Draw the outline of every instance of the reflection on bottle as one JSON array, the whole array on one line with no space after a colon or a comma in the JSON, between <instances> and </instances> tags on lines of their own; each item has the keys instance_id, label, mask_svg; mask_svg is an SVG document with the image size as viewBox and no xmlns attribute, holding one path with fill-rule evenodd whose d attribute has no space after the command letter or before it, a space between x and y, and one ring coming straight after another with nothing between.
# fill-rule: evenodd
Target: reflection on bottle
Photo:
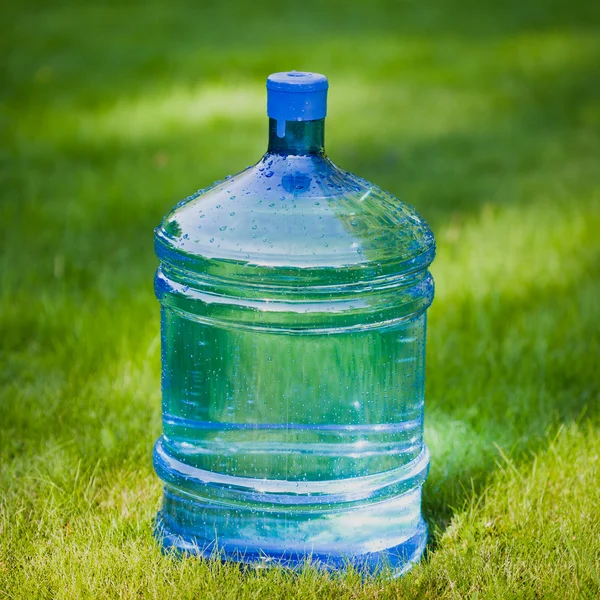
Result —
<instances>
[{"instance_id":1,"label":"reflection on bottle","mask_svg":"<svg viewBox=\"0 0 600 600\"><path fill-rule=\"evenodd\" d=\"M421 513L421 489L430 462L423 435L426 310L433 298L433 282L427 270L436 250L432 232L414 209L368 182L336 167L324 153L324 123L327 82L323 75L295 73L271 76L269 94L269 149L256 165L187 199L166 216L154 237L160 265L155 282L162 313L162 349L163 433L154 450L155 469L165 484L164 504L156 528L165 545L208 554L218 544L228 558L250 562L278 559L292 565L310 555L332 569L348 559L373 569L384 560L402 572L421 556L427 536ZM284 137L277 136L278 120L286 123Z\"/></svg>"}]
</instances>

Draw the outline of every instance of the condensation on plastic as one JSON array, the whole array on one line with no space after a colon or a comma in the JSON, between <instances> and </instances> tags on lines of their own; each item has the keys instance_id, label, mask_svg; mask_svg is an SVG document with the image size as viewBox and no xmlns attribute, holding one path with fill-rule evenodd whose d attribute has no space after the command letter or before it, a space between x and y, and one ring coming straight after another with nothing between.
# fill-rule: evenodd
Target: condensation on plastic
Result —
<instances>
[{"instance_id":1,"label":"condensation on plastic","mask_svg":"<svg viewBox=\"0 0 600 600\"><path fill-rule=\"evenodd\" d=\"M175 206L156 230L155 243L160 265L156 277L156 293L162 308L162 354L163 434L155 446L154 465L165 486L164 503L157 521L157 533L165 546L208 555L217 549L224 558L262 564L278 561L293 565L309 556L330 569L350 562L373 570L386 562L400 574L420 558L428 535L421 513L421 491L430 460L423 439L426 310L433 298L433 282L428 270L436 248L431 230L413 208L372 184L335 166L323 152L323 120L288 121L283 139L277 136L277 119L270 118L270 148L257 164L194 195Z\"/></svg>"}]
</instances>

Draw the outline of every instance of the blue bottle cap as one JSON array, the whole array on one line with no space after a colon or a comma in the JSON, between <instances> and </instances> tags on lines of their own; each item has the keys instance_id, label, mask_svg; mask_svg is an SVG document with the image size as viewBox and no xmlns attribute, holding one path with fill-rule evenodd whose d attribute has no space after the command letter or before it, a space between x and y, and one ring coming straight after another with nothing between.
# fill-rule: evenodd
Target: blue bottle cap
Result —
<instances>
[{"instance_id":1,"label":"blue bottle cap","mask_svg":"<svg viewBox=\"0 0 600 600\"><path fill-rule=\"evenodd\" d=\"M326 116L328 80L324 75L316 73L291 71L271 74L267 79L267 115L271 118L277 120L277 135L281 137L285 136L285 121L308 121L321 119Z\"/></svg>"}]
</instances>

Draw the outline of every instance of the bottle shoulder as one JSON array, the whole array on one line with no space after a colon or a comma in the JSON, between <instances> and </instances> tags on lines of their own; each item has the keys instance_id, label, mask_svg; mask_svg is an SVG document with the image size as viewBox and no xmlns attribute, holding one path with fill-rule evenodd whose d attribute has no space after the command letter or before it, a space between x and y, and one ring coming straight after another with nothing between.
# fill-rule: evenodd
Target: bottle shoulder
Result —
<instances>
[{"instance_id":1,"label":"bottle shoulder","mask_svg":"<svg viewBox=\"0 0 600 600\"><path fill-rule=\"evenodd\" d=\"M336 166L326 156L266 154L256 165L196 193L174 207L156 230L156 248L160 259L167 262L180 261L193 271L226 270L234 276L237 270L280 270L283 277L300 276L315 268L327 278L325 271L334 270L338 276L361 277L362 271L389 273L426 268L433 258L435 243L432 231L414 208L373 184Z\"/></svg>"}]
</instances>

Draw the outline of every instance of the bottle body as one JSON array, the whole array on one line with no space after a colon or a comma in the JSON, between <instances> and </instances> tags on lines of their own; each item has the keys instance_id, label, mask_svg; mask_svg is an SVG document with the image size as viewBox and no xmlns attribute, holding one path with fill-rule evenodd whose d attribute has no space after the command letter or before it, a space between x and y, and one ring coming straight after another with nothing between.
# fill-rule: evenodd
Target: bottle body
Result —
<instances>
[{"instance_id":1,"label":"bottle body","mask_svg":"<svg viewBox=\"0 0 600 600\"><path fill-rule=\"evenodd\" d=\"M165 544L210 554L216 547L229 557L252 561L267 557L293 562L309 555L331 566L349 559L373 566L382 558L402 569L420 556L427 536L419 505L429 460L423 441L423 419L426 310L433 296L433 284L427 268L435 252L432 239L414 211L375 187L334 167L325 157L265 156L258 165L181 205L157 229L156 246L161 263L156 278L156 292L161 303L163 419L164 432L155 449L155 469L165 483L165 499L159 526ZM386 254L381 242L393 241ZM189 244L207 244L201 252Z\"/></svg>"},{"instance_id":2,"label":"bottle body","mask_svg":"<svg viewBox=\"0 0 600 600\"><path fill-rule=\"evenodd\" d=\"M348 559L374 566L381 556L402 567L421 552L426 538L421 514L421 487L427 471L428 455L422 440L425 315L389 327L337 332L286 332L240 327L236 322L223 327L197 322L163 305L164 413L164 436L156 446L156 469L166 483L162 522L171 543L186 550L198 546L208 555L217 546L230 559L259 560L269 557L294 562L308 556L328 565L340 565Z\"/></svg>"},{"instance_id":3,"label":"bottle body","mask_svg":"<svg viewBox=\"0 0 600 600\"><path fill-rule=\"evenodd\" d=\"M385 562L401 573L419 558L426 543L426 527L421 515L421 491L430 460L423 436L426 311L433 298L433 281L428 270L436 249L432 232L413 208L366 181L336 167L323 151L323 124L326 78L294 73L276 75L269 108L278 119L271 119L269 150L258 164L187 199L171 211L156 230L155 245L160 264L154 284L161 305L163 432L154 449L155 470L165 485L164 503L156 525L164 546L248 562L282 561L290 565L309 557L332 569L350 562L373 569Z\"/></svg>"}]
</instances>

